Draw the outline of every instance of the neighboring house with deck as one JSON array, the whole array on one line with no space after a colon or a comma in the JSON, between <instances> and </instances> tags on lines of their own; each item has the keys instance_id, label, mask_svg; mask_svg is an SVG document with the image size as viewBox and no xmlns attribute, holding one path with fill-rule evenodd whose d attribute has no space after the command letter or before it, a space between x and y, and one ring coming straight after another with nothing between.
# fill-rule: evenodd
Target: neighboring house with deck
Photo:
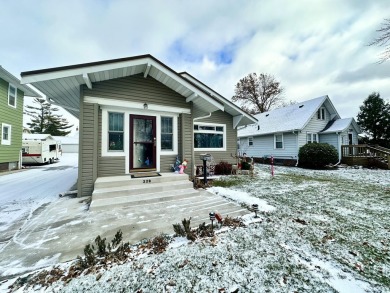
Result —
<instances>
[{"instance_id":1,"label":"neighboring house with deck","mask_svg":"<svg viewBox=\"0 0 390 293\"><path fill-rule=\"evenodd\" d=\"M340 116L328 96L321 97L297 103L293 105L254 115L258 119L258 123L246 126L240 127L238 131L238 143L241 154L245 152L248 156L259 158L268 158L272 156L278 160L288 160L295 161L299 160L298 156L299 148L308 143L318 142L319 143L327 143L336 147L341 160L341 145L354 144L358 144L358 135L361 131L354 118L349 118L341 119Z\"/></svg>"},{"instance_id":2,"label":"neighboring house with deck","mask_svg":"<svg viewBox=\"0 0 390 293\"><path fill-rule=\"evenodd\" d=\"M170 172L177 156L188 161L187 175L194 175L194 166L202 164L198 155L210 152L216 162L222 161L235 162L234 156L237 151L237 127L257 122L256 119L186 72L178 73L150 55L140 56L26 72L22 72L22 82L32 84L46 95L51 102L63 107L80 120L79 171L79 196L91 195L97 178L104 177L137 174L144 172Z\"/></svg>"},{"instance_id":3,"label":"neighboring house with deck","mask_svg":"<svg viewBox=\"0 0 390 293\"><path fill-rule=\"evenodd\" d=\"M0 171L6 171L20 168L21 164L22 133L23 129L23 116L24 96L41 97L36 91L25 85L21 85L19 79L0 66Z\"/></svg>"}]
</instances>

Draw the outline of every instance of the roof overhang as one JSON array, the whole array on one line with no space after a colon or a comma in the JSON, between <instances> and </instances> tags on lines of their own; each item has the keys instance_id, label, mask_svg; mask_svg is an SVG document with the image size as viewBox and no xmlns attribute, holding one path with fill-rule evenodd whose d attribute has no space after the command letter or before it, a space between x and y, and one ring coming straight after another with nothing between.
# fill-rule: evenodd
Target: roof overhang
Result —
<instances>
[{"instance_id":1,"label":"roof overhang","mask_svg":"<svg viewBox=\"0 0 390 293\"><path fill-rule=\"evenodd\" d=\"M183 72L179 74L184 77L205 91L211 96L225 105L225 112L226 112L233 116L233 123L234 128L245 125L256 123L259 121L256 118L249 114L244 111L236 105L206 85L188 73L187 72Z\"/></svg>"},{"instance_id":2,"label":"roof overhang","mask_svg":"<svg viewBox=\"0 0 390 293\"><path fill-rule=\"evenodd\" d=\"M21 73L23 84L31 84L47 96L50 102L62 107L79 119L80 87L85 85L89 88L93 88L93 83L139 74L143 74L145 78L150 76L173 90L186 98L187 102L191 101L195 102L200 109L206 112L213 112L219 110L225 111L226 106L229 111L232 106L217 99L201 88L191 82L149 54L133 57L102 61L40 70L24 72Z\"/></svg>"},{"instance_id":3,"label":"roof overhang","mask_svg":"<svg viewBox=\"0 0 390 293\"><path fill-rule=\"evenodd\" d=\"M41 98L42 96L34 90L28 86L23 84L21 84L20 80L14 76L2 67L0 65L0 78L15 86L22 91L23 91L25 96L36 97L37 97Z\"/></svg>"}]
</instances>

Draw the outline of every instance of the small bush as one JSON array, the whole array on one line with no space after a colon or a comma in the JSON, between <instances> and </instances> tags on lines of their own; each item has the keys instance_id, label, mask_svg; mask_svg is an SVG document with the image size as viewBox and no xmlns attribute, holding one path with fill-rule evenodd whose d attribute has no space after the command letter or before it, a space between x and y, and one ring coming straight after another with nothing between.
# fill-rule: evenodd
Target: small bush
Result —
<instances>
[{"instance_id":1,"label":"small bush","mask_svg":"<svg viewBox=\"0 0 390 293\"><path fill-rule=\"evenodd\" d=\"M242 162L242 166L241 169L244 170L250 170L251 166L252 165L248 162Z\"/></svg>"},{"instance_id":2,"label":"small bush","mask_svg":"<svg viewBox=\"0 0 390 293\"><path fill-rule=\"evenodd\" d=\"M337 163L338 159L338 155L337 151L335 147L326 143L309 143L311 144L306 144L300 148L299 153L299 166L303 167L319 169L317 168L323 168L327 165Z\"/></svg>"},{"instance_id":3,"label":"small bush","mask_svg":"<svg viewBox=\"0 0 390 293\"><path fill-rule=\"evenodd\" d=\"M224 161L222 161L215 165L215 174L218 175L230 175L231 173L232 168L232 164L229 163Z\"/></svg>"}]
</instances>

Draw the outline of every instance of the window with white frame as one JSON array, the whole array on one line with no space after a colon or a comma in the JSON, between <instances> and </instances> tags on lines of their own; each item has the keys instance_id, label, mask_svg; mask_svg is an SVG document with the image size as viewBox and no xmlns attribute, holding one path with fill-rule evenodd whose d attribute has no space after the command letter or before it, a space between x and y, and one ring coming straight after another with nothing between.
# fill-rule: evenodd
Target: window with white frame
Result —
<instances>
[{"instance_id":1,"label":"window with white frame","mask_svg":"<svg viewBox=\"0 0 390 293\"><path fill-rule=\"evenodd\" d=\"M320 107L322 108L318 109L317 114L317 118L320 120L325 120L326 116L326 112L324 107Z\"/></svg>"},{"instance_id":2,"label":"window with white frame","mask_svg":"<svg viewBox=\"0 0 390 293\"><path fill-rule=\"evenodd\" d=\"M318 143L318 134L316 133L307 133L307 143L311 143L316 142Z\"/></svg>"},{"instance_id":3,"label":"window with white frame","mask_svg":"<svg viewBox=\"0 0 390 293\"><path fill-rule=\"evenodd\" d=\"M198 150L226 150L226 124L199 123L195 123L194 126L194 148Z\"/></svg>"},{"instance_id":4,"label":"window with white frame","mask_svg":"<svg viewBox=\"0 0 390 293\"><path fill-rule=\"evenodd\" d=\"M124 149L124 114L122 113L110 112L108 114L108 148L109 151L123 151Z\"/></svg>"},{"instance_id":5,"label":"window with white frame","mask_svg":"<svg viewBox=\"0 0 390 293\"><path fill-rule=\"evenodd\" d=\"M248 137L248 146L253 146L253 137Z\"/></svg>"},{"instance_id":6,"label":"window with white frame","mask_svg":"<svg viewBox=\"0 0 390 293\"><path fill-rule=\"evenodd\" d=\"M17 88L11 84L9 84L8 93L8 105L13 107L16 108L17 96Z\"/></svg>"},{"instance_id":7,"label":"window with white frame","mask_svg":"<svg viewBox=\"0 0 390 293\"><path fill-rule=\"evenodd\" d=\"M274 148L277 149L283 149L283 134L275 134L274 137Z\"/></svg>"},{"instance_id":8,"label":"window with white frame","mask_svg":"<svg viewBox=\"0 0 390 293\"><path fill-rule=\"evenodd\" d=\"M11 125L3 123L2 122L1 135L1 144L4 145L11 145Z\"/></svg>"},{"instance_id":9,"label":"window with white frame","mask_svg":"<svg viewBox=\"0 0 390 293\"><path fill-rule=\"evenodd\" d=\"M164 151L173 151L174 149L173 129L173 117L166 117L162 116L161 119L161 150Z\"/></svg>"}]
</instances>

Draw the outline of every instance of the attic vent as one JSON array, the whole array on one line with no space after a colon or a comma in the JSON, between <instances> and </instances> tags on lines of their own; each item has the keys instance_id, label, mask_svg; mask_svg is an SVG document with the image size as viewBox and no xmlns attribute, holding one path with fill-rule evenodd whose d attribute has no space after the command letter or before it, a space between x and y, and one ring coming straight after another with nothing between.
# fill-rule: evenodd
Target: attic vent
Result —
<instances>
[{"instance_id":1,"label":"attic vent","mask_svg":"<svg viewBox=\"0 0 390 293\"><path fill-rule=\"evenodd\" d=\"M300 105L299 108L301 108L305 105Z\"/></svg>"},{"instance_id":2,"label":"attic vent","mask_svg":"<svg viewBox=\"0 0 390 293\"><path fill-rule=\"evenodd\" d=\"M270 116L268 115L270 114L266 114L266 117Z\"/></svg>"}]
</instances>

